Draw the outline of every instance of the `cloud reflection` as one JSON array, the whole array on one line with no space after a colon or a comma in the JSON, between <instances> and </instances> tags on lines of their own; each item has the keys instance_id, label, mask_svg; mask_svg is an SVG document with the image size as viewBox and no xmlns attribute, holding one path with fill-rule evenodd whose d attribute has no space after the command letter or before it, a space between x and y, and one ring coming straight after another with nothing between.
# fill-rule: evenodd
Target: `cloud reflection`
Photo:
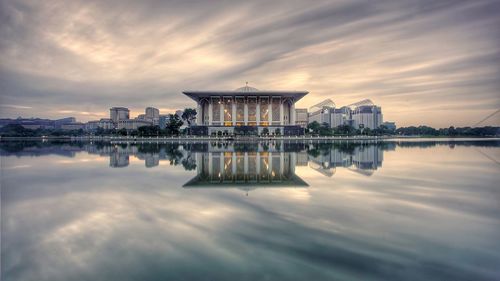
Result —
<instances>
[{"instance_id":1,"label":"cloud reflection","mask_svg":"<svg viewBox=\"0 0 500 281\"><path fill-rule=\"evenodd\" d=\"M172 165L147 168L142 161L119 169L111 167L107 161L116 146L80 146L44 144L37 147L1 146L1 155L6 167L18 165L31 165L30 169L12 169L2 175L2 280L174 280L233 279L306 280L359 279L384 280L490 280L498 276L499 246L496 238L500 230L498 215L498 200L491 196L498 178L498 168L482 155L473 152L478 146L492 154L498 153L498 142L457 142L452 150L447 142L401 143L394 147L381 144L359 144L341 148L344 153L356 151L360 146L375 147L384 153L384 163L370 177L339 167L333 177L322 176L305 165L295 171L310 186L306 189L259 189L250 191L248 198L238 189L187 189L181 187L197 173L172 159ZM144 145L138 144L118 148L131 151L131 158L173 150L166 144ZM183 144L180 155L203 153L203 146ZM321 156L340 147L323 145L318 147ZM60 159L73 159L79 165L61 165ZM306 148L295 147L289 153L296 155ZM464 173L472 168L474 174Z\"/></svg>"}]
</instances>

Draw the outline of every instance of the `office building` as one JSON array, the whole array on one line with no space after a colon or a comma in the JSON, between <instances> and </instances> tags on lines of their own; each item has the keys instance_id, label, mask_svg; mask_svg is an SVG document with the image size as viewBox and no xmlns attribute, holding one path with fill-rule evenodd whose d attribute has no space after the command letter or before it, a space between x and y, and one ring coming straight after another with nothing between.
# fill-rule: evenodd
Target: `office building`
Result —
<instances>
[{"instance_id":1,"label":"office building","mask_svg":"<svg viewBox=\"0 0 500 281\"><path fill-rule=\"evenodd\" d=\"M327 100L321 102L309 108L308 124L309 123L316 122L320 124L325 124L325 122L329 126L331 125L331 121L330 110L335 108L335 104L331 99L327 99Z\"/></svg>"},{"instance_id":2,"label":"office building","mask_svg":"<svg viewBox=\"0 0 500 281\"><path fill-rule=\"evenodd\" d=\"M159 117L159 110L156 108L150 107L146 107L145 112L145 117L148 119L158 119Z\"/></svg>"},{"instance_id":3,"label":"office building","mask_svg":"<svg viewBox=\"0 0 500 281\"><path fill-rule=\"evenodd\" d=\"M367 99L345 106L337 108L334 102L328 99L310 108L309 118L308 122L311 123L315 121L321 124L326 124L331 128L335 128L341 125L348 125L356 129L361 129L365 128L376 129L383 123L383 117L381 107L374 105L371 100Z\"/></svg>"},{"instance_id":4,"label":"office building","mask_svg":"<svg viewBox=\"0 0 500 281\"><path fill-rule=\"evenodd\" d=\"M122 107L112 107L110 110L110 119L111 119L113 123L118 124L118 121L130 119L130 112L128 108Z\"/></svg>"},{"instance_id":5,"label":"office building","mask_svg":"<svg viewBox=\"0 0 500 281\"><path fill-rule=\"evenodd\" d=\"M93 121L90 121L85 124L85 129L91 131L96 130L99 128L101 128L107 130L113 129L116 127L115 126L111 119L103 118L102 119Z\"/></svg>"},{"instance_id":6,"label":"office building","mask_svg":"<svg viewBox=\"0 0 500 281\"><path fill-rule=\"evenodd\" d=\"M78 122L73 123L61 124L60 129L63 130L78 130L83 129L85 128L85 124Z\"/></svg>"},{"instance_id":7,"label":"office building","mask_svg":"<svg viewBox=\"0 0 500 281\"><path fill-rule=\"evenodd\" d=\"M133 119L129 119L125 120L119 120L117 125L117 129L136 130L140 127L145 126L152 126L153 124L152 122L147 120Z\"/></svg>"}]
</instances>

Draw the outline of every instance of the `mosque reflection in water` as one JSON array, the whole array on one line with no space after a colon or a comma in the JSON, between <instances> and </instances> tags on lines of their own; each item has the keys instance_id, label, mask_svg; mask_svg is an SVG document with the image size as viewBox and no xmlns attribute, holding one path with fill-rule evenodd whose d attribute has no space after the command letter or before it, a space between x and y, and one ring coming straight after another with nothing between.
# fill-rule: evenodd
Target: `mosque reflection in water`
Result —
<instances>
[{"instance_id":1,"label":"mosque reflection in water","mask_svg":"<svg viewBox=\"0 0 500 281\"><path fill-rule=\"evenodd\" d=\"M368 176L372 175L382 164L384 150L392 150L396 148L396 143L353 142L323 143L306 143L275 141L252 143L213 142L153 143L82 143L44 144L24 145L19 149L11 147L2 147L2 153L35 155L48 154L58 154L73 157L75 153L86 152L109 158L109 166L113 168L123 168L129 166L131 157L144 161L145 167L150 168L158 166L161 161L168 161L170 165L181 165L187 170L196 170L197 174L183 186L187 188L212 187L235 187L247 189L253 187L308 187L307 183L295 174L295 167L304 166L314 170L325 176L332 177L335 173L337 168L344 168Z\"/></svg>"}]
</instances>

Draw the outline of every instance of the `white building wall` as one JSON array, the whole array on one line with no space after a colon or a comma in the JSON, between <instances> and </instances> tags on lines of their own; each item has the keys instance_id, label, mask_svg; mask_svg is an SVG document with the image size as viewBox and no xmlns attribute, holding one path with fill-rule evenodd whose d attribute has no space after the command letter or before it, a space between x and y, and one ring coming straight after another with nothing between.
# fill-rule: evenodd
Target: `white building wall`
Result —
<instances>
[{"instance_id":1,"label":"white building wall","mask_svg":"<svg viewBox=\"0 0 500 281\"><path fill-rule=\"evenodd\" d=\"M331 113L331 127L334 128L338 127L339 126L344 124L344 114L340 113Z\"/></svg>"}]
</instances>

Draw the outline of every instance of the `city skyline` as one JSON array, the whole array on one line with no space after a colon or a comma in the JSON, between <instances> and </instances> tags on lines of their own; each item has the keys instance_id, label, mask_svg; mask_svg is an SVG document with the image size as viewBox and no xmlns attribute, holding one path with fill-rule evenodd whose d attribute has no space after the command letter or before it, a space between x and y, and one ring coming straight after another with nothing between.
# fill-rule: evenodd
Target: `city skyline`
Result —
<instances>
[{"instance_id":1,"label":"city skyline","mask_svg":"<svg viewBox=\"0 0 500 281\"><path fill-rule=\"evenodd\" d=\"M162 113L174 113L177 109L196 106L181 91L197 89L231 90L249 81L250 86L266 90L305 90L311 93L295 107L307 108L329 97L338 104L347 104L369 98L384 109L384 119L394 121L400 126L429 125L434 127L471 126L500 108L500 86L498 82L500 45L496 35L500 21L495 12L500 8L498 1L456 1L435 3L431 1L375 2L351 1L321 2L297 1L292 4L287 1L221 2L182 1L178 2L149 1L138 3L119 2L49 1L34 3L27 1L3 1L0 5L1 37L0 74L0 118L35 117L55 119L70 116L84 122L108 117L110 106L125 106L131 109L130 116L138 116L146 106L157 107ZM500 117L496 115L481 125L500 125Z\"/></svg>"}]
</instances>

